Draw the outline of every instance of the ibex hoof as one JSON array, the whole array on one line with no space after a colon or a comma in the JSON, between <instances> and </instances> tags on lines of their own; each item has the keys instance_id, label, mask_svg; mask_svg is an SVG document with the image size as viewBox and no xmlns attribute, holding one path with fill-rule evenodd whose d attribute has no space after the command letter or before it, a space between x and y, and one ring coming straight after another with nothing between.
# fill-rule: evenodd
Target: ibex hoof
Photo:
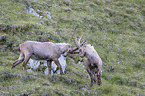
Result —
<instances>
[{"instance_id":1,"label":"ibex hoof","mask_svg":"<svg viewBox=\"0 0 145 96\"><path fill-rule=\"evenodd\" d=\"M60 75L64 75L64 73L60 73Z\"/></svg>"},{"instance_id":2,"label":"ibex hoof","mask_svg":"<svg viewBox=\"0 0 145 96\"><path fill-rule=\"evenodd\" d=\"M89 86L92 87L94 85L92 84Z\"/></svg>"},{"instance_id":3,"label":"ibex hoof","mask_svg":"<svg viewBox=\"0 0 145 96\"><path fill-rule=\"evenodd\" d=\"M98 85L101 85L102 83L103 82L98 82Z\"/></svg>"},{"instance_id":4,"label":"ibex hoof","mask_svg":"<svg viewBox=\"0 0 145 96\"><path fill-rule=\"evenodd\" d=\"M11 70L12 69L16 66L11 66Z\"/></svg>"}]
</instances>

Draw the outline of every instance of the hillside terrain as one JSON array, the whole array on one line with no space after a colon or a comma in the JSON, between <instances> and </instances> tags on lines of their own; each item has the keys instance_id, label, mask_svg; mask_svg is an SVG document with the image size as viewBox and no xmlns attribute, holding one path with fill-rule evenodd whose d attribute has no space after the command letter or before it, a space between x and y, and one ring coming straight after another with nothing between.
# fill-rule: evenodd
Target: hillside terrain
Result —
<instances>
[{"instance_id":1,"label":"hillside terrain","mask_svg":"<svg viewBox=\"0 0 145 96\"><path fill-rule=\"evenodd\" d=\"M0 96L37 96L35 95L42 96L97 96L145 96L145 0L0 0ZM69 43L75 46L74 41L72 35L73 30L77 24L78 25L77 34L78 37L83 35L83 41L87 35L87 43L93 45L96 50L100 56L103 62L102 71L102 85L100 86L96 84L92 87L90 87L90 79L87 72L85 68L85 57L82 62L78 63L78 61L82 58L77 55L73 58L67 57L67 67L66 71L64 75L60 75L56 74L52 75L46 75L40 72L34 72L30 73L22 70L22 64L11 70L12 63L19 57L19 44L29 40L33 41L61 43Z\"/></svg>"}]
</instances>

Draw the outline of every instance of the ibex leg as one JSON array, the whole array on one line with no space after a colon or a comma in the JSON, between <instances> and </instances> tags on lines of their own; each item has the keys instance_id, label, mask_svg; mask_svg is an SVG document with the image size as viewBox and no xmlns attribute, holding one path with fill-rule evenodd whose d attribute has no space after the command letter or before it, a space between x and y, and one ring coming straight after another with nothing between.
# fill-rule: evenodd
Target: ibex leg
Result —
<instances>
[{"instance_id":1,"label":"ibex leg","mask_svg":"<svg viewBox=\"0 0 145 96\"><path fill-rule=\"evenodd\" d=\"M62 68L58 60L59 59L55 59L53 60L54 62L60 70L60 74L63 74Z\"/></svg>"},{"instance_id":2,"label":"ibex leg","mask_svg":"<svg viewBox=\"0 0 145 96\"><path fill-rule=\"evenodd\" d=\"M29 60L31 56L30 52L29 54L25 54L25 56L24 60L22 64L23 64L23 70L26 70L26 67L27 63Z\"/></svg>"},{"instance_id":3,"label":"ibex leg","mask_svg":"<svg viewBox=\"0 0 145 96\"><path fill-rule=\"evenodd\" d=\"M19 58L13 63L11 68L13 68L22 62L24 59L23 53L21 51Z\"/></svg>"},{"instance_id":4,"label":"ibex leg","mask_svg":"<svg viewBox=\"0 0 145 96\"><path fill-rule=\"evenodd\" d=\"M51 70L52 70L51 66L51 62L53 61L47 61L48 70L49 74L51 74Z\"/></svg>"},{"instance_id":5,"label":"ibex leg","mask_svg":"<svg viewBox=\"0 0 145 96\"><path fill-rule=\"evenodd\" d=\"M91 78L91 86L90 84L91 88L93 86L93 82L96 83L96 79L93 74L91 69L90 66L91 62L90 64L88 60L87 61L86 68L88 73Z\"/></svg>"},{"instance_id":6,"label":"ibex leg","mask_svg":"<svg viewBox=\"0 0 145 96\"><path fill-rule=\"evenodd\" d=\"M102 81L102 71L98 69L97 76L98 81L98 85L101 85Z\"/></svg>"}]
</instances>

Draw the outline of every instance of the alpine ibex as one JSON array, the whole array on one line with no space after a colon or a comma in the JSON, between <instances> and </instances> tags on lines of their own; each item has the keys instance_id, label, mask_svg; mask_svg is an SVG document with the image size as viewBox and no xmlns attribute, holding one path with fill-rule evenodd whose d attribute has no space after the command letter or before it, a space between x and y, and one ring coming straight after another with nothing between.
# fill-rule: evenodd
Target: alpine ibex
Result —
<instances>
[{"instance_id":1,"label":"alpine ibex","mask_svg":"<svg viewBox=\"0 0 145 96\"><path fill-rule=\"evenodd\" d=\"M30 57L31 59L40 60L47 60L47 64L49 72L50 75L51 72L51 62L54 61L54 62L58 67L56 71L59 69L60 69L60 74L63 74L63 72L60 64L58 60L58 59L62 53L63 54L66 51L70 49L71 49L71 44L67 43L60 43L44 42L31 41L27 41L21 44L20 45L20 52L21 50L19 58L12 64L12 68L13 68L19 64L23 61L23 70L26 70L26 66L28 61L29 61Z\"/></svg>"},{"instance_id":2,"label":"alpine ibex","mask_svg":"<svg viewBox=\"0 0 145 96\"><path fill-rule=\"evenodd\" d=\"M85 56L87 57L86 64L86 68L88 73L91 78L91 85L89 86L93 86L93 83L97 83L97 81L95 77L95 74L97 74L98 81L98 85L101 85L102 81L102 73L101 69L102 65L102 61L98 54L94 48L94 47L89 44L85 44L83 40L83 43L80 43L82 37L81 36L79 40L77 40L76 34L76 30L78 26L76 26L73 32L73 36L75 43L76 47L80 50L79 51L81 57ZM85 41L86 43L86 40Z\"/></svg>"}]
</instances>

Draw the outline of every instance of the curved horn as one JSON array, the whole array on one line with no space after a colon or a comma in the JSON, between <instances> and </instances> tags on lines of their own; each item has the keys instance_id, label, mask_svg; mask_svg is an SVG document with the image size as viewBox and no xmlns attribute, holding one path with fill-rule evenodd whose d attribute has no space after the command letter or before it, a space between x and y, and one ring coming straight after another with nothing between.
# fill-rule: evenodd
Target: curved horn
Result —
<instances>
[{"instance_id":1,"label":"curved horn","mask_svg":"<svg viewBox=\"0 0 145 96\"><path fill-rule=\"evenodd\" d=\"M80 40L77 39L76 34L76 30L78 26L78 25L74 28L73 33L73 37L75 41L75 45L79 48L84 45L87 40L87 36L86 38L80 45L80 43L82 36L78 39Z\"/></svg>"},{"instance_id":2,"label":"curved horn","mask_svg":"<svg viewBox=\"0 0 145 96\"><path fill-rule=\"evenodd\" d=\"M77 41L76 32L76 28L77 30L78 25L74 28L73 33L73 37L75 41L76 46L79 48L80 46L80 42ZM80 37L80 39L81 39L81 38ZM79 39L79 41L80 41L80 40Z\"/></svg>"}]
</instances>

